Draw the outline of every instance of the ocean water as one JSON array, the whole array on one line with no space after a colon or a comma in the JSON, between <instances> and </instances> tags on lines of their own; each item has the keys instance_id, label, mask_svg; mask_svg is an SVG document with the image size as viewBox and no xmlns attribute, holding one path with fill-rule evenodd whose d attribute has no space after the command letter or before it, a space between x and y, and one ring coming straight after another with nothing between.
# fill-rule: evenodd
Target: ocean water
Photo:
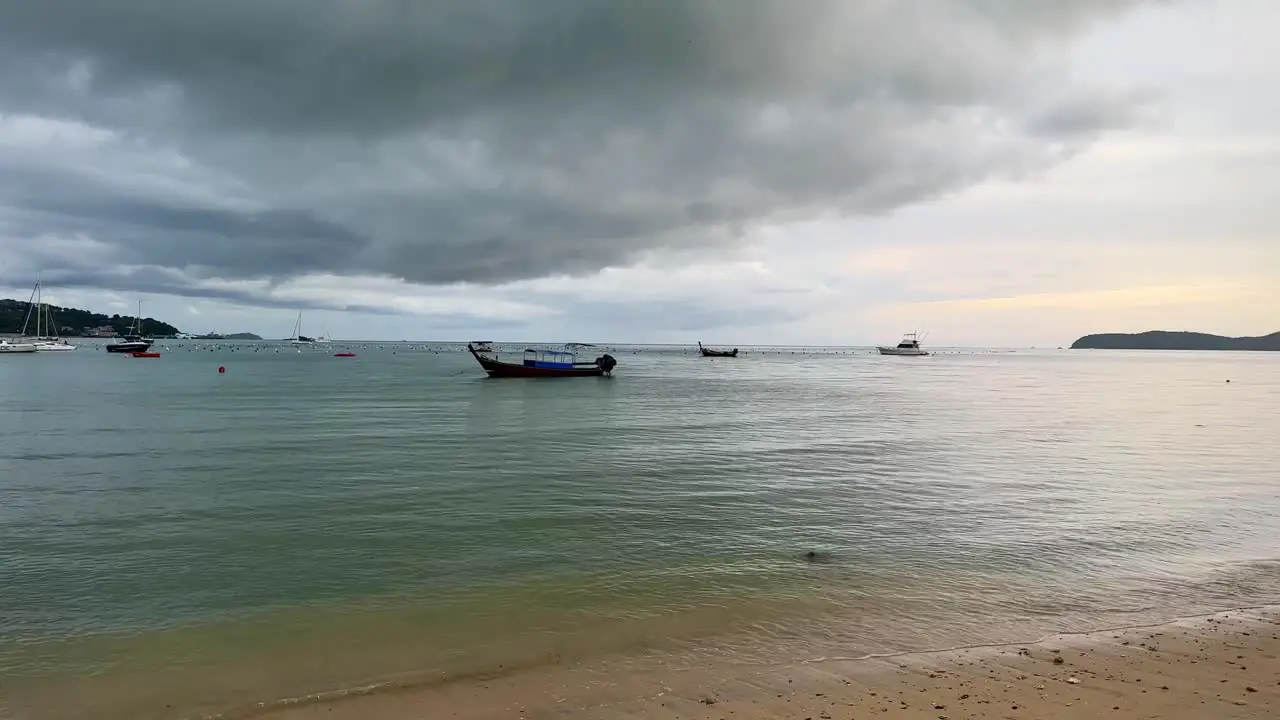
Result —
<instances>
[{"instance_id":1,"label":"ocean water","mask_svg":"<svg viewBox=\"0 0 1280 720\"><path fill-rule=\"evenodd\" d=\"M611 379L490 380L457 345L358 344L355 359L267 344L170 343L161 359L118 358L89 345L72 354L0 357L0 717L124 719L252 716L281 702L387 686L426 685L533 668L609 661L614 668L767 663L1029 639L1052 631L1097 629L1280 600L1280 354L955 350L927 358L882 358L865 349L746 349L738 360L696 358L688 348L615 348L620 365Z\"/></svg>"}]
</instances>

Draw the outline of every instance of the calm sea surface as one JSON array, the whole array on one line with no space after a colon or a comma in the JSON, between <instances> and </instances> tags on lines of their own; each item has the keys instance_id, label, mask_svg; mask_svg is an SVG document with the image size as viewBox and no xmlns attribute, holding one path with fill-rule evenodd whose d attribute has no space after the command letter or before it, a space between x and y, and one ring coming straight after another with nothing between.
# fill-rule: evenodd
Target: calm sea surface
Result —
<instances>
[{"instance_id":1,"label":"calm sea surface","mask_svg":"<svg viewBox=\"0 0 1280 720\"><path fill-rule=\"evenodd\" d=\"M950 352L923 359L877 357L866 350L749 350L738 360L702 360L683 348L617 348L619 366L612 379L489 380L457 345L359 345L354 359L266 344L222 345L173 342L158 361L110 356L91 345L63 355L0 356L0 717L130 719L252 715L265 703L374 686L436 683L481 674L603 659L640 666L772 662L1029 639L1050 631L1092 629L1280 600L1280 354L1029 351Z\"/></svg>"}]
</instances>

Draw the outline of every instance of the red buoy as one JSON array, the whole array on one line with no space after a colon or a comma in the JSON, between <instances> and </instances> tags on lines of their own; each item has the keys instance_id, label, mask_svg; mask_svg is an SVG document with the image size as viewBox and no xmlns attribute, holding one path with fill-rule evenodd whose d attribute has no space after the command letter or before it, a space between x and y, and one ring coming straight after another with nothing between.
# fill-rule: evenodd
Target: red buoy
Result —
<instances>
[{"instance_id":1,"label":"red buoy","mask_svg":"<svg viewBox=\"0 0 1280 720\"><path fill-rule=\"evenodd\" d=\"M221 374L225 373L226 369L225 366L219 366L218 369L218 373Z\"/></svg>"}]
</instances>

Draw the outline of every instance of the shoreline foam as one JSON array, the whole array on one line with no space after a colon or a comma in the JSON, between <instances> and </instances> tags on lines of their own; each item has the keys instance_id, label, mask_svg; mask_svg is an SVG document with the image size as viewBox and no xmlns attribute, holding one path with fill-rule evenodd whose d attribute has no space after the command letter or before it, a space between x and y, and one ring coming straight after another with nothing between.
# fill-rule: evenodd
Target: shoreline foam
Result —
<instances>
[{"instance_id":1,"label":"shoreline foam","mask_svg":"<svg viewBox=\"0 0 1280 720\"><path fill-rule=\"evenodd\" d=\"M630 672L610 665L553 668L416 688L387 688L334 700L305 699L266 706L250 714L259 720L408 720L412 718L680 718L688 720L775 718L919 717L923 718L1088 717L1234 718L1267 717L1280 702L1280 606L1261 606L1131 627L1049 635L1030 643L977 646L854 658L820 658L787 665L750 668L739 667L673 668L663 671Z\"/></svg>"}]
</instances>

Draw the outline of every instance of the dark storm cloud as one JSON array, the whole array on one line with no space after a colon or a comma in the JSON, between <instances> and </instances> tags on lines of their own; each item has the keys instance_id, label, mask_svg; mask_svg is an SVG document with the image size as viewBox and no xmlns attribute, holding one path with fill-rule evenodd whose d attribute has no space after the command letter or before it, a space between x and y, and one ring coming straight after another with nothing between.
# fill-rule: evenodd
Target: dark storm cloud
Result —
<instances>
[{"instance_id":1,"label":"dark storm cloud","mask_svg":"<svg viewBox=\"0 0 1280 720\"><path fill-rule=\"evenodd\" d=\"M329 302L292 298L286 300L273 298L251 289L202 286L194 284L192 279L178 272L159 267L139 267L104 275L100 269L73 267L75 263L71 262L63 269L43 273L41 279L44 284L66 290L97 289L106 286L124 287L135 293L162 295L196 299L223 300L266 308L289 310L307 309L348 311L380 315L401 315L407 314L397 309L374 305L343 302L339 299ZM30 278L0 274L0 284L20 287ZM465 315L473 321L481 316Z\"/></svg>"},{"instance_id":2,"label":"dark storm cloud","mask_svg":"<svg viewBox=\"0 0 1280 720\"><path fill-rule=\"evenodd\" d=\"M235 277L261 277L264 268L281 277L324 271L353 257L369 244L364 237L338 224L318 218L307 210L272 208L261 210L243 210L185 204L180 199L151 196L113 186L110 182L69 173L35 169L15 175L0 170L0 204L19 209L4 224L25 230L28 235L52 234L89 237L114 249L109 258L57 257L57 249L40 242L30 243L25 252L43 268L73 267L79 262L101 263L105 258L123 265L145 265L186 269L197 275L205 271Z\"/></svg>"},{"instance_id":3,"label":"dark storm cloud","mask_svg":"<svg viewBox=\"0 0 1280 720\"><path fill-rule=\"evenodd\" d=\"M98 239L128 249L118 257L128 264L152 264L170 267L205 267L229 270L236 276L254 276L264 267L297 272L322 271L359 251L365 241L354 233L302 211L270 210L259 212L238 212L215 208L177 207L126 199L99 198L81 202L69 202L55 198L32 200L28 208L43 214L65 232L92 234Z\"/></svg>"},{"instance_id":4,"label":"dark storm cloud","mask_svg":"<svg viewBox=\"0 0 1280 720\"><path fill-rule=\"evenodd\" d=\"M284 278L315 272L384 274L423 283L498 282L626 264L648 251L732 243L751 223L827 211L880 212L939 196L990 177L1023 172L1052 161L1049 145L1087 142L1100 131L1132 122L1135 98L1080 92L1066 83L1041 86L1061 39L1134 5L1140 0L936 0L911 4L863 0L538 0L228 0L179 4L164 0L0 0L0 111L82 120L115 131L114 155L93 154L55 167L0 170L0 232L15 238L77 232L105 244L103 262L188 269L181 277ZM156 148L174 150L191 162L191 175L235 179L237 202L167 198L112 179ZM42 171L50 192L17 191ZM1001 119L1023 132L994 131ZM86 182L84 164L101 164Z\"/></svg>"},{"instance_id":5,"label":"dark storm cloud","mask_svg":"<svg viewBox=\"0 0 1280 720\"><path fill-rule=\"evenodd\" d=\"M216 3L175 4L161 0L115 0L96 4L73 0L5 0L0 4L5 48L17 58L85 60L92 66L96 89L110 97L169 82L188 92L196 117L293 134L300 129L379 133L535 103L579 102L602 95L610 106L633 107L627 99L710 92L734 98L757 92L764 98L819 89L889 89L944 92L955 88L930 88L940 73L950 82L976 77L971 64L947 67L905 54L893 58L895 27L907 42L918 41L922 29L940 46L962 38L949 27L955 20L977 23L990 40L1023 41L1071 28L1078 23L1137 3L1133 0L1060 0L1048 4L1013 0L946 0L922 3L907 11L865 0L809 0L801 6L784 0L542 0L469 0L226 0ZM821 46L876 38L881 66L865 76L856 67L840 73L820 66L827 60L861 57L849 48Z\"/></svg>"}]
</instances>

